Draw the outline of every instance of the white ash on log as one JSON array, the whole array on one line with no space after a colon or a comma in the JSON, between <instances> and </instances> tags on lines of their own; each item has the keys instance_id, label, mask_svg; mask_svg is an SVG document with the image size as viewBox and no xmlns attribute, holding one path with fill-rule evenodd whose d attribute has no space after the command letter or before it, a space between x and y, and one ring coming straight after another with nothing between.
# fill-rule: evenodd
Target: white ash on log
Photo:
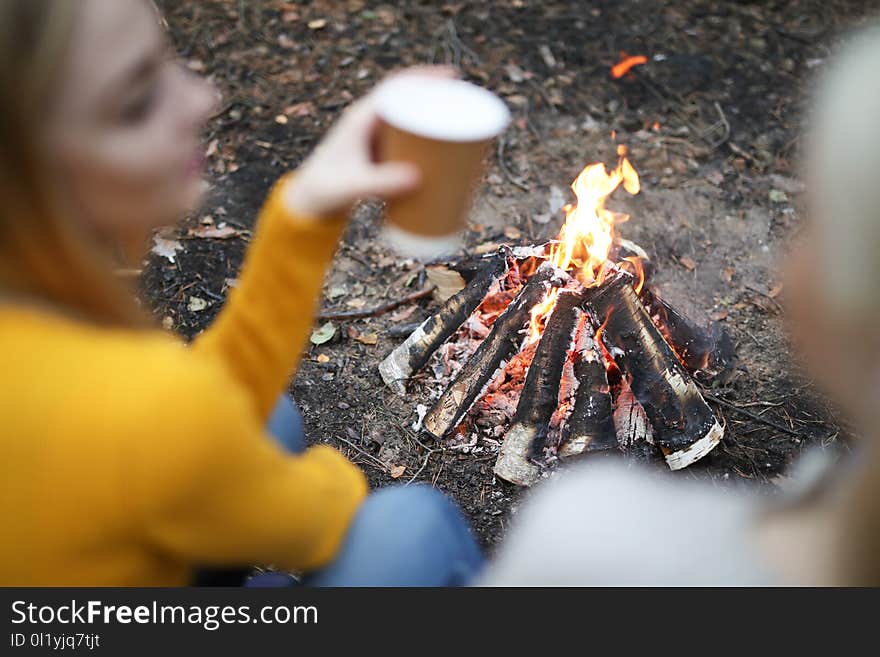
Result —
<instances>
[{"instance_id":1,"label":"white ash on log","mask_svg":"<svg viewBox=\"0 0 880 657\"><path fill-rule=\"evenodd\" d=\"M541 455L552 415L559 405L559 394L563 369L570 349L581 312L578 307L583 301L582 294L563 291L558 294L555 306L547 322L524 382L512 424L505 437L493 471L500 478L519 485L530 485L540 477L541 468L531 460Z\"/></svg>"},{"instance_id":2,"label":"white ash on log","mask_svg":"<svg viewBox=\"0 0 880 657\"><path fill-rule=\"evenodd\" d=\"M574 404L562 437L557 453L560 458L568 458L588 452L596 452L616 449L620 447L614 426L612 398L604 358L599 345L594 341L595 330L587 315L583 314L577 331L574 370L574 374L577 381Z\"/></svg>"},{"instance_id":3,"label":"white ash on log","mask_svg":"<svg viewBox=\"0 0 880 657\"><path fill-rule=\"evenodd\" d=\"M596 316L605 320L603 339L620 367L651 423L655 445L660 447L670 468L676 470L686 467L709 453L723 437L723 430L692 380L640 301L630 284L629 277L621 275L606 283L587 301Z\"/></svg>"},{"instance_id":4,"label":"white ash on log","mask_svg":"<svg viewBox=\"0 0 880 657\"><path fill-rule=\"evenodd\" d=\"M443 437L458 424L497 372L501 364L519 350L523 339L520 331L529 323L531 309L545 297L550 288L562 286L569 278L567 274L544 262L536 271L493 325L490 333L484 340L470 359L464 364L454 380L426 416L424 422L425 429L437 438Z\"/></svg>"},{"instance_id":5,"label":"white ash on log","mask_svg":"<svg viewBox=\"0 0 880 657\"><path fill-rule=\"evenodd\" d=\"M427 319L384 359L379 368L383 381L400 395L405 394L405 381L424 366L436 349L455 331L460 327L483 301L493 284L507 272L507 258L500 254L489 260L464 289L447 300L437 313Z\"/></svg>"},{"instance_id":6,"label":"white ash on log","mask_svg":"<svg viewBox=\"0 0 880 657\"><path fill-rule=\"evenodd\" d=\"M731 338L717 322L712 324L706 329L700 327L668 304L650 287L646 286L640 294L641 299L653 320L690 372L706 371L714 375L731 367L735 360L735 350Z\"/></svg>"},{"instance_id":7,"label":"white ash on log","mask_svg":"<svg viewBox=\"0 0 880 657\"><path fill-rule=\"evenodd\" d=\"M614 406L613 417L616 436L622 452L635 462L651 462L657 457L657 448L654 443L652 429L644 409L636 398L625 378L620 381Z\"/></svg>"}]
</instances>

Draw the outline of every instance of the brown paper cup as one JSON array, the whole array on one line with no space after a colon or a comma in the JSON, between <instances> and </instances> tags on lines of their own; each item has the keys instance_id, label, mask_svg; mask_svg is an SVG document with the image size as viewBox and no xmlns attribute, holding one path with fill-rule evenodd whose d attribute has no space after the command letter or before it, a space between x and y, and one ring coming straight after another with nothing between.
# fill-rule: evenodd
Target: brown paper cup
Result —
<instances>
[{"instance_id":1,"label":"brown paper cup","mask_svg":"<svg viewBox=\"0 0 880 657\"><path fill-rule=\"evenodd\" d=\"M424 259L450 254L459 247L476 184L480 178L484 156L490 143L507 125L511 116L502 101L488 91L459 80L402 74L383 84L377 91L377 109L382 122L379 135L378 160L413 163L421 171L421 185L414 192L389 202L384 233L386 239L399 253Z\"/></svg>"}]
</instances>

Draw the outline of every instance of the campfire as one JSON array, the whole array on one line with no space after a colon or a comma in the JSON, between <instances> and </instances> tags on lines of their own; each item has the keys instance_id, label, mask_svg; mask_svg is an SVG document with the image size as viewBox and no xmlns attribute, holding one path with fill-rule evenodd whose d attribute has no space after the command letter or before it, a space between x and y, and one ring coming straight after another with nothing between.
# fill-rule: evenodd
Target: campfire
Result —
<instances>
[{"instance_id":1,"label":"campfire","mask_svg":"<svg viewBox=\"0 0 880 657\"><path fill-rule=\"evenodd\" d=\"M724 431L701 394L692 375L718 373L733 357L729 338L717 326L704 330L668 305L648 282L651 263L643 249L617 235L615 227L630 217L606 208L605 201L619 186L632 195L640 193L639 177L620 145L617 166L609 172L603 163L587 165L571 185L578 203L564 207L567 218L557 238L544 245L501 249L458 268L466 284L404 341L379 366L384 382L400 394L406 394L406 381L424 369L431 370L437 383L452 378L424 415L422 427L438 439L463 439L475 428L487 439L501 441L494 472L501 479L520 485L531 485L558 461L593 454L620 452L638 459L662 458L673 471L686 467L708 454L720 442Z\"/></svg>"}]
</instances>

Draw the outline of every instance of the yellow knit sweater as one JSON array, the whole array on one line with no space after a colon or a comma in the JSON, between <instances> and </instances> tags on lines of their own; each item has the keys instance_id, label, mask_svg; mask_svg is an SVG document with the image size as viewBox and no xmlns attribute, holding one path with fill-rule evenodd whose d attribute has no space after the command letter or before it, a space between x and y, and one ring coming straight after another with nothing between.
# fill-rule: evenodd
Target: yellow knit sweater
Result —
<instances>
[{"instance_id":1,"label":"yellow knit sweater","mask_svg":"<svg viewBox=\"0 0 880 657\"><path fill-rule=\"evenodd\" d=\"M265 431L264 425L297 362L309 331L324 274L342 230L343 220L318 221L291 215L281 199L282 180L270 196L262 212L239 283L214 325L189 346L162 332L100 328L50 311L22 306L0 305L0 411L3 479L0 506L0 585L180 585L189 582L194 566L234 566L261 563L307 571L331 560L366 490L364 474L329 446L313 447L300 457L286 454Z\"/></svg>"}]
</instances>

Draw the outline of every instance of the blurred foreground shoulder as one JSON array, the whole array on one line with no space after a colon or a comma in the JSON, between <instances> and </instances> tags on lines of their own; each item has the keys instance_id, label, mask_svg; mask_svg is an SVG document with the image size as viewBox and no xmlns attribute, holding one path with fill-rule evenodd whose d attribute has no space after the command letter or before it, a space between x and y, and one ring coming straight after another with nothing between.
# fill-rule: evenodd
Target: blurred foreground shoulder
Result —
<instances>
[{"instance_id":1,"label":"blurred foreground shoulder","mask_svg":"<svg viewBox=\"0 0 880 657\"><path fill-rule=\"evenodd\" d=\"M616 463L578 463L535 487L511 522L511 529L496 558L479 584L489 586L534 586L760 584L767 579L753 552L749 536L757 502L750 494L739 490L721 490L708 483L679 480L652 470Z\"/></svg>"}]
</instances>

